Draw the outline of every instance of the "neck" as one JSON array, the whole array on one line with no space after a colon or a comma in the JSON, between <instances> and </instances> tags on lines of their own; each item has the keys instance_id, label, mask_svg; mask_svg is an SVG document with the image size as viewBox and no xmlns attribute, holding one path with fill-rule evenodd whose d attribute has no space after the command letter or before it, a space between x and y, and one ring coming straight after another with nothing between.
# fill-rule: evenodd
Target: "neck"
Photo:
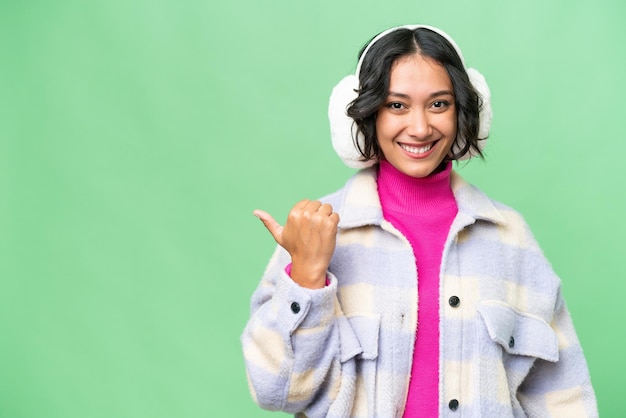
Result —
<instances>
[{"instance_id":1,"label":"neck","mask_svg":"<svg viewBox=\"0 0 626 418\"><path fill-rule=\"evenodd\" d=\"M450 176L452 169L452 162L446 163L443 170L423 178L415 178L402 173L387 161L381 160L379 167L377 180L380 198L384 209L407 214L424 215L437 213L456 204L450 185Z\"/></svg>"}]
</instances>

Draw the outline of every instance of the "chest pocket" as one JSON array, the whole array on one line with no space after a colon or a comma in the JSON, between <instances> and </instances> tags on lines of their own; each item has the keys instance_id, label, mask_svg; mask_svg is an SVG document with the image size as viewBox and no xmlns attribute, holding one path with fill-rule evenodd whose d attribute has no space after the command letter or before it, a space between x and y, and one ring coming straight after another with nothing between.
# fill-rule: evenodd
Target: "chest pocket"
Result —
<instances>
[{"instance_id":1,"label":"chest pocket","mask_svg":"<svg viewBox=\"0 0 626 418\"><path fill-rule=\"evenodd\" d=\"M368 360L375 360L378 356L380 317L379 315L351 315L347 317L340 317L338 321L341 349L341 361L344 362L356 356L361 359Z\"/></svg>"},{"instance_id":2,"label":"chest pocket","mask_svg":"<svg viewBox=\"0 0 626 418\"><path fill-rule=\"evenodd\" d=\"M478 311L484 322L490 337L493 341L501 345L504 351L510 354L539 358L551 362L557 362L559 358L557 337L555 332L546 321L539 317L521 312L500 301L483 301L478 304Z\"/></svg>"}]
</instances>

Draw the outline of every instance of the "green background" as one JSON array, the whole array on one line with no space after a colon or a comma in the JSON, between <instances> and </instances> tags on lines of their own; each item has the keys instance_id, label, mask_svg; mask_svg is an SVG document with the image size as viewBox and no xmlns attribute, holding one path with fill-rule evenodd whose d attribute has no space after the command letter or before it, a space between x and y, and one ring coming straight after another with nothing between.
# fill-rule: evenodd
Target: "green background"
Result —
<instances>
[{"instance_id":1,"label":"green background","mask_svg":"<svg viewBox=\"0 0 626 418\"><path fill-rule=\"evenodd\" d=\"M443 28L457 40L469 64L481 70L492 88L495 117L486 159L458 167L460 172L490 195L522 211L563 282L565 295L586 354L603 417L624 417L625 269L624 179L626 70L626 6L619 0L565 1L340 1L78 0L32 1L0 0L0 418L285 417L258 409L248 395L239 337L248 316L249 299L273 249L273 240L251 213L254 208L266 209L282 221L295 201L334 192L352 174L331 151L326 111L328 95L336 82L354 69L357 51L368 38L391 25L425 22Z\"/></svg>"}]
</instances>

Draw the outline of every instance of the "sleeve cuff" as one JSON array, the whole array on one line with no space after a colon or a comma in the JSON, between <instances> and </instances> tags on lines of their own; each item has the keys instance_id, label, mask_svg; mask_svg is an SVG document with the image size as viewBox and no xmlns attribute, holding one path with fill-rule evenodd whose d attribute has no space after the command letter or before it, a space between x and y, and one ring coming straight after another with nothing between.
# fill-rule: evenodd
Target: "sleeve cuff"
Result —
<instances>
[{"instance_id":1,"label":"sleeve cuff","mask_svg":"<svg viewBox=\"0 0 626 418\"><path fill-rule=\"evenodd\" d=\"M285 268L285 272L290 278L291 276L291 269L292 263L289 263ZM331 282L329 277L327 274L326 279L326 286L329 286Z\"/></svg>"},{"instance_id":2,"label":"sleeve cuff","mask_svg":"<svg viewBox=\"0 0 626 418\"><path fill-rule=\"evenodd\" d=\"M322 326L332 321L334 314L334 310L337 282L333 275L328 272L327 279L327 286L321 289L308 289L300 286L292 280L289 275L291 264L286 266L284 273L279 276L276 285L276 290L273 299L273 307L278 313L278 318L285 323L292 332L297 328L312 328Z\"/></svg>"}]
</instances>

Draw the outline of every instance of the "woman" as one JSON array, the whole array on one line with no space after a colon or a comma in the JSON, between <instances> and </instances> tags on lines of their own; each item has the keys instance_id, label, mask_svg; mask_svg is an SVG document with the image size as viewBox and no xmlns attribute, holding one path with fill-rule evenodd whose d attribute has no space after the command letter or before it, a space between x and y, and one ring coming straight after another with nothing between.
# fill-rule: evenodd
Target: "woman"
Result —
<instances>
[{"instance_id":1,"label":"woman","mask_svg":"<svg viewBox=\"0 0 626 418\"><path fill-rule=\"evenodd\" d=\"M491 117L489 89L478 71L465 68L460 50L446 33L428 26L403 26L380 33L361 52L356 74L341 81L332 93L329 111L334 147L347 165L362 169L339 191L318 201L303 200L292 208L284 228L264 211L255 211L279 245L252 300L252 315L241 337L252 395L262 407L314 417L429 417L443 416L488 417L597 417L596 402L586 363L560 290L560 283L521 216L463 181L453 170L451 161L482 155L481 149L488 134Z\"/></svg>"}]
</instances>

